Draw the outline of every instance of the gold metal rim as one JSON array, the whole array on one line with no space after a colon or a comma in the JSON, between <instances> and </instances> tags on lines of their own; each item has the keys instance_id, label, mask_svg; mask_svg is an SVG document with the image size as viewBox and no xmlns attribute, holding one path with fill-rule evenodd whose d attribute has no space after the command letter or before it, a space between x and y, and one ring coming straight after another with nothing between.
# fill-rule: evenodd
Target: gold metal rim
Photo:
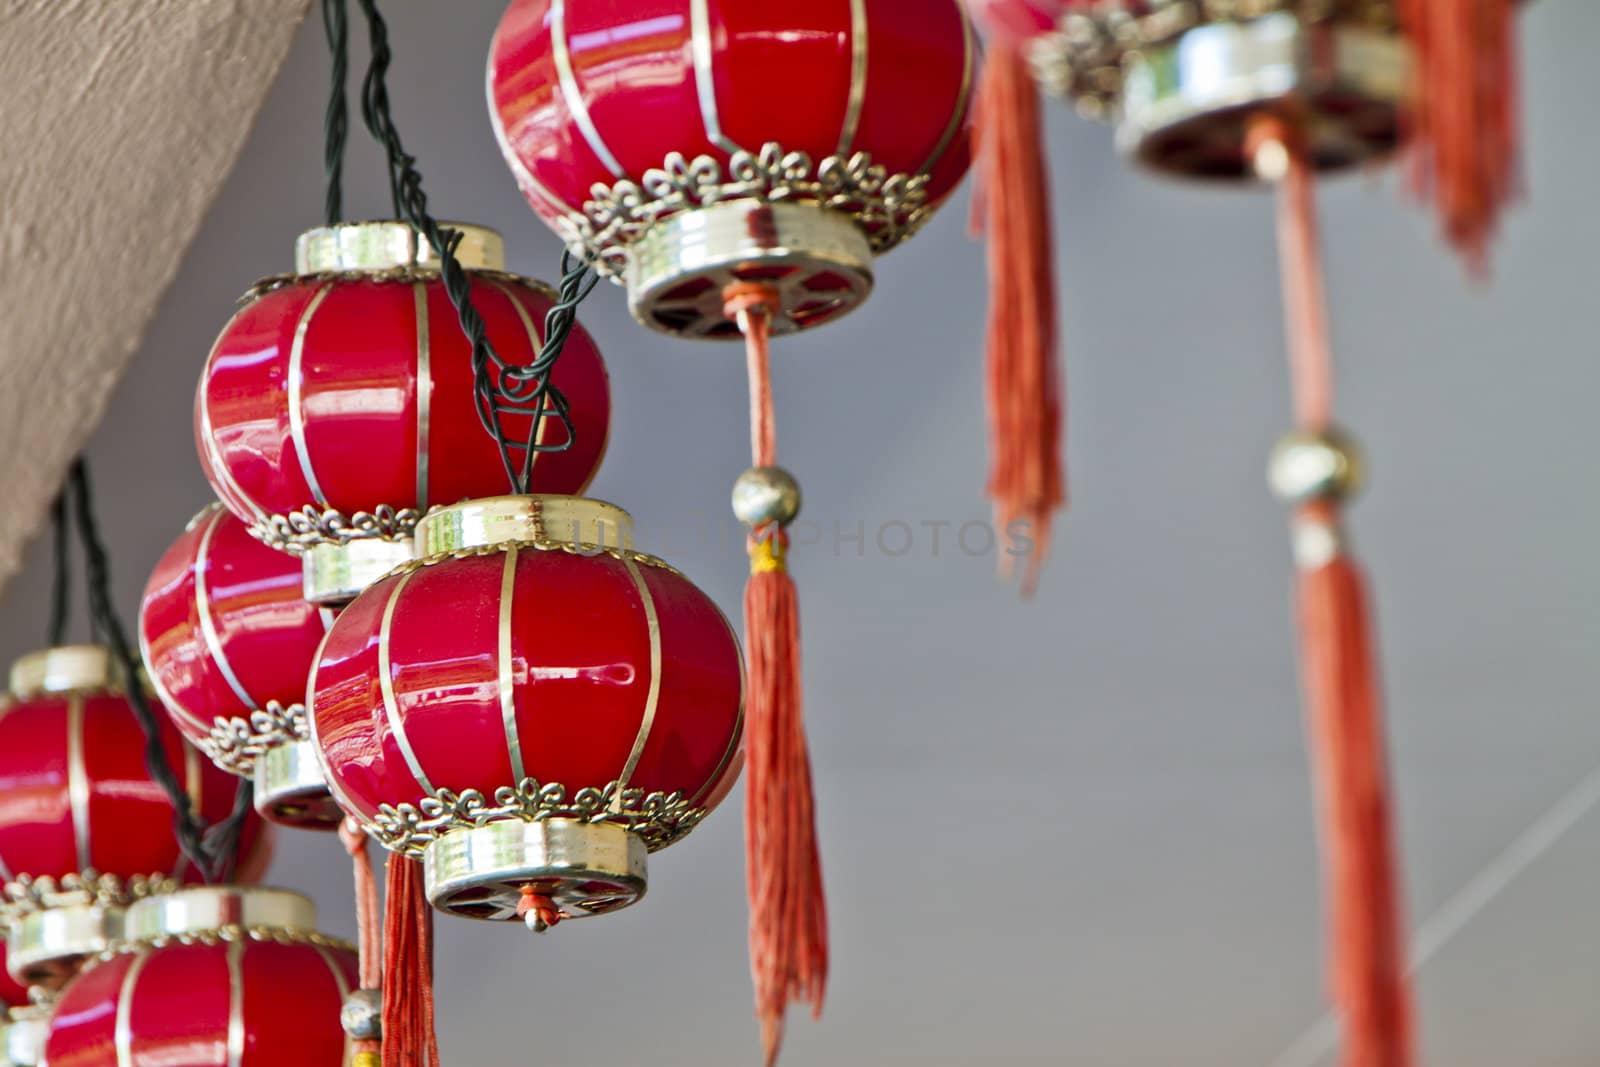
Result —
<instances>
[{"instance_id":1,"label":"gold metal rim","mask_svg":"<svg viewBox=\"0 0 1600 1067\"><path fill-rule=\"evenodd\" d=\"M432 511L419 521L415 534L414 547L416 559L509 543L548 543L553 547L601 548L629 551L633 543L633 520L627 511L613 504L584 497L535 494L471 500Z\"/></svg>"},{"instance_id":2,"label":"gold metal rim","mask_svg":"<svg viewBox=\"0 0 1600 1067\"><path fill-rule=\"evenodd\" d=\"M533 888L553 902L565 918L587 917L621 909L641 900L647 888L647 850L643 840L620 824L569 819L525 820L512 818L447 832L428 847L423 857L425 890L432 905L450 914L491 921L517 921L517 906L525 888Z\"/></svg>"},{"instance_id":3,"label":"gold metal rim","mask_svg":"<svg viewBox=\"0 0 1600 1067\"><path fill-rule=\"evenodd\" d=\"M0 1062L9 1067L39 1067L49 1032L50 1009L38 1004L13 1009L8 1019L0 1013Z\"/></svg>"},{"instance_id":4,"label":"gold metal rim","mask_svg":"<svg viewBox=\"0 0 1600 1067\"><path fill-rule=\"evenodd\" d=\"M197 935L230 927L313 931L316 927L317 915L314 903L302 894L288 890L230 885L186 888L171 894L140 901L129 908L123 926L123 939L129 942L145 942L163 938Z\"/></svg>"},{"instance_id":5,"label":"gold metal rim","mask_svg":"<svg viewBox=\"0 0 1600 1067\"><path fill-rule=\"evenodd\" d=\"M256 811L264 818L276 824L311 830L335 830L345 815L334 799L324 776L313 744L307 740L272 746L256 758L253 776Z\"/></svg>"},{"instance_id":6,"label":"gold metal rim","mask_svg":"<svg viewBox=\"0 0 1600 1067\"><path fill-rule=\"evenodd\" d=\"M1117 138L1121 149L1149 168L1190 178L1255 179L1247 149L1251 119L1264 110L1285 108L1305 132L1310 157L1319 170L1334 171L1388 155L1399 144L1401 115L1410 84L1408 43L1397 33L1346 21L1312 21L1286 10L1246 21L1209 23L1188 29L1175 39L1128 55Z\"/></svg>"},{"instance_id":7,"label":"gold metal rim","mask_svg":"<svg viewBox=\"0 0 1600 1067\"><path fill-rule=\"evenodd\" d=\"M7 970L17 982L26 985L58 990L77 974L85 960L106 950L123 935L125 914L123 908L101 905L85 904L51 908L27 913L13 919L6 931Z\"/></svg>"},{"instance_id":8,"label":"gold metal rim","mask_svg":"<svg viewBox=\"0 0 1600 1067\"><path fill-rule=\"evenodd\" d=\"M408 267L438 268L439 261L430 245L416 233L408 223L394 220L381 220L347 223L305 231L295 242L295 270L302 275L335 272L379 272ZM469 270L503 271L505 267L504 241L499 233L487 227L446 221L442 227L459 231L464 235L456 254L462 266Z\"/></svg>"},{"instance_id":9,"label":"gold metal rim","mask_svg":"<svg viewBox=\"0 0 1600 1067\"><path fill-rule=\"evenodd\" d=\"M626 280L630 309L636 320L661 332L694 339L738 340L741 332L725 313L723 292L730 284L755 283L771 287L779 298L769 323L772 334L792 333L836 320L865 302L874 287L873 250L868 235L851 215L815 204L769 203L753 199L742 199L693 208L657 222L627 249Z\"/></svg>"},{"instance_id":10,"label":"gold metal rim","mask_svg":"<svg viewBox=\"0 0 1600 1067\"><path fill-rule=\"evenodd\" d=\"M93 644L55 647L26 655L18 659L11 668L9 680L10 691L16 697L26 699L51 694L118 691L122 689L108 649Z\"/></svg>"},{"instance_id":11,"label":"gold metal rim","mask_svg":"<svg viewBox=\"0 0 1600 1067\"><path fill-rule=\"evenodd\" d=\"M366 538L341 544L325 543L312 546L302 554L304 596L309 602L328 607L341 607L352 601L369 586L412 558L413 550L411 540L389 540Z\"/></svg>"}]
</instances>

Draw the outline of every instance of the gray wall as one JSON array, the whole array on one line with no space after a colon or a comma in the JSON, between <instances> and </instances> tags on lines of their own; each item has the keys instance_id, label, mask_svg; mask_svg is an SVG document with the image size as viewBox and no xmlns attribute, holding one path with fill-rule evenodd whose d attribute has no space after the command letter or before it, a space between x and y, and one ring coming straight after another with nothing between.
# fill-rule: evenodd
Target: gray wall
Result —
<instances>
[{"instance_id":1,"label":"gray wall","mask_svg":"<svg viewBox=\"0 0 1600 1067\"><path fill-rule=\"evenodd\" d=\"M1108 133L1052 110L1070 386L1073 507L1038 598L1024 603L945 537L936 556L927 522L985 519L981 377L982 255L964 236L964 194L912 246L883 262L877 297L852 319L778 350L780 453L806 484L808 514L831 532L824 545L799 551L811 723L835 944L833 991L823 1025L795 1021L786 1063L1245 1067L1330 1061L1281 1056L1321 1013L1318 883L1287 608L1289 570L1282 512L1263 487L1264 454L1288 421L1269 206L1259 195L1191 189L1132 174L1111 153ZM1590 82L1600 6L1546 0L1526 15L1529 202L1499 243L1493 287L1467 286L1388 173L1339 181L1324 198L1345 421L1368 443L1376 476L1352 523L1376 582L1402 809L1411 916L1433 949L1420 975L1428 1062L1456 1067L1576 1067L1600 1057L1600 933L1593 904L1600 892L1600 716L1594 715L1600 576L1592 428L1600 315L1593 288L1596 147ZM733 801L687 842L657 857L644 905L535 940L515 928L440 921L441 1035L449 1062L739 1064L756 1058L745 957L740 815ZM288 268L294 233L318 222L325 57L312 19L90 451L117 546L119 593L129 613L155 557L207 498L189 432L192 386L211 340L248 282ZM628 506L658 547L736 615L744 569L739 550L695 529L733 533L725 491L748 457L743 376L736 349L694 347L639 330L609 287L585 311L613 366L617 428L595 494ZM500 5L395 4L396 108L441 214L494 225L508 236L514 268L549 275L557 246L520 201L483 118L481 61ZM351 929L347 865L333 840L284 836L273 879L315 893L332 928ZM18 654L42 640L48 554L36 543L0 622L0 651ZM377 158L365 144L352 162L354 214L384 213ZM890 557L872 534L894 520L917 528L913 551ZM831 529L867 527L866 550L833 551Z\"/></svg>"}]
</instances>

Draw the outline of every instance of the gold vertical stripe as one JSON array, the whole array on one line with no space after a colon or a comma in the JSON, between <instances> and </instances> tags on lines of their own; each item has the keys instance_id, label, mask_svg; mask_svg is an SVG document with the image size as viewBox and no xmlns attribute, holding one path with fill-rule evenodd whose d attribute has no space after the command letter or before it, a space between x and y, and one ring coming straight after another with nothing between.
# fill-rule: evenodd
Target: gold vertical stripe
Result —
<instances>
[{"instance_id":1,"label":"gold vertical stripe","mask_svg":"<svg viewBox=\"0 0 1600 1067\"><path fill-rule=\"evenodd\" d=\"M431 343L427 285L421 281L413 284L417 339L417 422L416 495L418 512L425 512L429 505L429 468L432 383L431 370Z\"/></svg>"},{"instance_id":2,"label":"gold vertical stripe","mask_svg":"<svg viewBox=\"0 0 1600 1067\"><path fill-rule=\"evenodd\" d=\"M323 777L338 805L347 813L354 813L360 810L353 802L332 773L319 737L318 717L313 699L318 671L322 662L323 653L332 633L331 626L319 642L308 677L307 691L304 705L307 712L307 720L311 745Z\"/></svg>"},{"instance_id":3,"label":"gold vertical stripe","mask_svg":"<svg viewBox=\"0 0 1600 1067\"><path fill-rule=\"evenodd\" d=\"M651 676L642 721L631 751L617 780L618 784L612 804L619 811L623 801L623 795L642 755L652 731L657 711L661 687L662 661L661 628L653 596L643 579L637 564L632 558L624 555L622 560L640 595L648 631Z\"/></svg>"},{"instance_id":4,"label":"gold vertical stripe","mask_svg":"<svg viewBox=\"0 0 1600 1067\"><path fill-rule=\"evenodd\" d=\"M530 347L533 360L537 358L544 345L544 334L540 325L536 323L522 302L508 286L498 281L492 281L491 285L503 294L514 310L525 331ZM550 419L541 417L535 436L535 445L543 445L549 430ZM539 459L544 453L536 450L528 463L529 489L535 491L533 484L533 472L537 466Z\"/></svg>"},{"instance_id":5,"label":"gold vertical stripe","mask_svg":"<svg viewBox=\"0 0 1600 1067\"><path fill-rule=\"evenodd\" d=\"M185 765L185 776L184 785L194 813L198 818L204 819L204 796L201 753L192 745L184 741L183 746Z\"/></svg>"},{"instance_id":6,"label":"gold vertical stripe","mask_svg":"<svg viewBox=\"0 0 1600 1067\"><path fill-rule=\"evenodd\" d=\"M244 980L242 962L248 940L236 940L228 943L226 959L230 985L227 1043L227 1067L242 1067L246 1041L244 1010Z\"/></svg>"},{"instance_id":7,"label":"gold vertical stripe","mask_svg":"<svg viewBox=\"0 0 1600 1067\"><path fill-rule=\"evenodd\" d=\"M739 150L739 146L726 137L721 129L716 94L713 65L713 42L711 37L709 0L690 0L691 43L698 98L705 132L709 142L727 152L732 153Z\"/></svg>"},{"instance_id":8,"label":"gold vertical stripe","mask_svg":"<svg viewBox=\"0 0 1600 1067\"><path fill-rule=\"evenodd\" d=\"M328 502L316 477L308 448L305 431L303 364L305 342L312 319L334 286L331 282L318 290L303 312L297 324L290 351L287 376L288 412L291 435L298 454L301 471L317 505L326 507Z\"/></svg>"},{"instance_id":9,"label":"gold vertical stripe","mask_svg":"<svg viewBox=\"0 0 1600 1067\"><path fill-rule=\"evenodd\" d=\"M393 619L401 594L415 573L411 572L401 577L390 594L382 616L378 643L380 683L386 716L391 731L411 773L424 793L430 794L437 792L424 772L407 736L400 714L392 674L391 640Z\"/></svg>"},{"instance_id":10,"label":"gold vertical stripe","mask_svg":"<svg viewBox=\"0 0 1600 1067\"><path fill-rule=\"evenodd\" d=\"M3 856L0 856L0 882L10 882L15 880L15 876L11 869L4 860ZM12 699L9 694L0 694L0 719L2 721L13 705Z\"/></svg>"},{"instance_id":11,"label":"gold vertical stripe","mask_svg":"<svg viewBox=\"0 0 1600 1067\"><path fill-rule=\"evenodd\" d=\"M348 999L352 990L344 972L326 946L316 945L315 949L329 970L336 984L338 991L341 1005ZM352 1039L346 1032L344 1040L343 1064L348 1067L351 1062L353 1051Z\"/></svg>"},{"instance_id":12,"label":"gold vertical stripe","mask_svg":"<svg viewBox=\"0 0 1600 1067\"><path fill-rule=\"evenodd\" d=\"M84 743L85 725L85 697L73 694L68 700L67 733L68 788L70 809L73 823L79 873L92 871L90 808L91 789L85 761Z\"/></svg>"},{"instance_id":13,"label":"gold vertical stripe","mask_svg":"<svg viewBox=\"0 0 1600 1067\"><path fill-rule=\"evenodd\" d=\"M858 129L865 101L867 84L869 26L865 0L850 0L851 14L851 81L845 116L842 126L836 154L844 157L851 151Z\"/></svg>"},{"instance_id":14,"label":"gold vertical stripe","mask_svg":"<svg viewBox=\"0 0 1600 1067\"><path fill-rule=\"evenodd\" d=\"M195 560L195 599L200 631L208 653L236 696L249 711L259 710L259 706L241 683L223 649L215 623L206 582L210 548L215 531L226 516L226 512L218 511L213 514L202 535Z\"/></svg>"},{"instance_id":15,"label":"gold vertical stripe","mask_svg":"<svg viewBox=\"0 0 1600 1067\"><path fill-rule=\"evenodd\" d=\"M566 204L534 176L511 145L495 100L494 87L495 66L492 62L485 65L485 94L493 131L504 158L512 170L519 187L525 197L538 196L548 211L556 215L582 214L578 210L578 205Z\"/></svg>"},{"instance_id":16,"label":"gold vertical stripe","mask_svg":"<svg viewBox=\"0 0 1600 1067\"><path fill-rule=\"evenodd\" d=\"M173 714L204 730L208 730L210 724L201 719L193 712L178 702L162 682L157 671L152 668L152 656L147 634L142 623L138 628L139 649L147 680L164 706Z\"/></svg>"},{"instance_id":17,"label":"gold vertical stripe","mask_svg":"<svg viewBox=\"0 0 1600 1067\"><path fill-rule=\"evenodd\" d=\"M117 1067L136 1067L133 1055L132 1008L134 995L140 975L149 957L149 949L144 949L137 954L122 981L117 1000L114 1034Z\"/></svg>"},{"instance_id":18,"label":"gold vertical stripe","mask_svg":"<svg viewBox=\"0 0 1600 1067\"><path fill-rule=\"evenodd\" d=\"M512 637L512 619L518 551L514 545L506 548L500 593L498 617L498 665L501 714L514 783L520 783L526 776L515 706L515 700Z\"/></svg>"},{"instance_id":19,"label":"gold vertical stripe","mask_svg":"<svg viewBox=\"0 0 1600 1067\"><path fill-rule=\"evenodd\" d=\"M973 88L977 48L974 27L963 6L959 13L963 25L964 59L962 79L957 101L949 123L936 146L919 170L919 174L929 174L942 159L965 124Z\"/></svg>"},{"instance_id":20,"label":"gold vertical stripe","mask_svg":"<svg viewBox=\"0 0 1600 1067\"><path fill-rule=\"evenodd\" d=\"M740 678L740 692L737 718L726 749L715 771L688 801L690 808L697 806L722 778L740 747L744 728L747 690L747 673L744 652L740 641L729 620L719 609L718 613L728 631L738 658Z\"/></svg>"},{"instance_id":21,"label":"gold vertical stripe","mask_svg":"<svg viewBox=\"0 0 1600 1067\"><path fill-rule=\"evenodd\" d=\"M621 178L626 176L624 169L610 150L594 123L576 79L566 27L566 0L552 0L550 11L551 48L559 85L569 111L588 145L597 158L614 176Z\"/></svg>"},{"instance_id":22,"label":"gold vertical stripe","mask_svg":"<svg viewBox=\"0 0 1600 1067\"><path fill-rule=\"evenodd\" d=\"M215 443L209 408L209 396L203 381L198 395L199 401L200 441L215 477L226 485L227 490L250 510L258 519L267 517L265 510L245 493L232 476ZM239 313L237 311L217 339L207 357L207 382L209 379L209 369L223 338L227 335Z\"/></svg>"}]
</instances>

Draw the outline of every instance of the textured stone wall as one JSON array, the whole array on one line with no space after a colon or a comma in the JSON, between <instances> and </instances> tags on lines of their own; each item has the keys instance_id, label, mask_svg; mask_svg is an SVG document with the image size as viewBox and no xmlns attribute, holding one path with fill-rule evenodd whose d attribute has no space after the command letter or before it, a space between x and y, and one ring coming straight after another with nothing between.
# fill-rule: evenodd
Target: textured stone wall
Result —
<instances>
[{"instance_id":1,"label":"textured stone wall","mask_svg":"<svg viewBox=\"0 0 1600 1067\"><path fill-rule=\"evenodd\" d=\"M39 523L70 459L98 421L111 389L133 352L209 206L231 168L308 5L308 0L0 0L0 584L14 572L23 540Z\"/></svg>"}]
</instances>

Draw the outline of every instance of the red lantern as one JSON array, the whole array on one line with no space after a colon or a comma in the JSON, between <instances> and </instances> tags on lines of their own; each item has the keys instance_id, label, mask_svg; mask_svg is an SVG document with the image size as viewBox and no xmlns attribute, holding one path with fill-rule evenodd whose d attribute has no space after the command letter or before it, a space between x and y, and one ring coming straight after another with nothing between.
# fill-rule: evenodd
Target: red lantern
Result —
<instances>
[{"instance_id":1,"label":"red lantern","mask_svg":"<svg viewBox=\"0 0 1600 1067\"><path fill-rule=\"evenodd\" d=\"M197 395L196 422L201 462L220 499L270 545L295 551L308 551L307 596L319 602L342 602L404 558L403 541L428 507L507 491L500 451L478 421L470 349L437 272L432 250L403 223L360 223L310 231L297 243L297 275L268 280L255 288L221 334L208 361ZM570 449L537 454L531 484L542 492L581 492L604 454L609 426L609 384L599 352L583 328L576 327L552 376L567 399L574 435ZM497 352L511 364L530 364L542 346L544 318L556 299L552 289L504 272L500 236L477 227L456 227L467 235L457 255L474 279L473 300ZM540 426L541 444L554 449L565 430L557 419L545 418ZM508 429L515 437L517 418L507 416Z\"/></svg>"},{"instance_id":2,"label":"red lantern","mask_svg":"<svg viewBox=\"0 0 1600 1067\"><path fill-rule=\"evenodd\" d=\"M189 890L136 904L128 913L128 938L111 955L91 965L64 993L54 1014L45 1049L47 1062L65 1067L263 1067L339 1067L352 1061L340 1020L341 1005L356 983L356 957L350 946L315 933L316 910L308 899L285 891L227 887Z\"/></svg>"},{"instance_id":3,"label":"red lantern","mask_svg":"<svg viewBox=\"0 0 1600 1067\"><path fill-rule=\"evenodd\" d=\"M199 877L181 853L173 834L173 809L167 794L150 777L144 762L145 738L133 711L115 682L106 649L77 645L53 649L21 659L12 669L10 703L0 710L0 791L8 800L0 809L0 877L5 881L3 906L10 975L29 985L60 985L86 956L102 950L121 933L122 910L138 897ZM205 820L220 821L233 806L236 780L213 766L169 727L165 740L169 763ZM258 824L250 823L242 836L243 871L251 869L250 853L264 843Z\"/></svg>"},{"instance_id":4,"label":"red lantern","mask_svg":"<svg viewBox=\"0 0 1600 1067\"><path fill-rule=\"evenodd\" d=\"M423 859L427 897L437 908L467 917L548 922L626 907L645 892L645 855L682 838L718 803L735 778L742 721L741 661L737 641L717 607L675 569L631 550L631 519L615 506L579 498L507 497L441 509L423 519L417 531L417 562L368 589L334 621L312 676L311 728L334 794L387 849Z\"/></svg>"},{"instance_id":5,"label":"red lantern","mask_svg":"<svg viewBox=\"0 0 1600 1067\"><path fill-rule=\"evenodd\" d=\"M614 276L626 276L632 311L647 326L688 337L738 337L735 315L724 308L726 287L756 281L779 294L770 327L780 333L823 324L862 303L873 285L872 259L912 235L962 178L969 161L964 132L977 49L956 0L870 0L804 5L738 0L586 5L557 0L513 0L495 35L489 65L490 111L506 157L532 207L574 248Z\"/></svg>"},{"instance_id":6,"label":"red lantern","mask_svg":"<svg viewBox=\"0 0 1600 1067\"><path fill-rule=\"evenodd\" d=\"M245 525L217 504L198 515L158 563L143 594L140 623L141 650L152 685L184 736L226 771L254 779L256 809L269 820L295 826L335 828L342 816L323 782L309 739L304 703L308 674L332 614L304 600L300 563L253 538Z\"/></svg>"}]
</instances>

